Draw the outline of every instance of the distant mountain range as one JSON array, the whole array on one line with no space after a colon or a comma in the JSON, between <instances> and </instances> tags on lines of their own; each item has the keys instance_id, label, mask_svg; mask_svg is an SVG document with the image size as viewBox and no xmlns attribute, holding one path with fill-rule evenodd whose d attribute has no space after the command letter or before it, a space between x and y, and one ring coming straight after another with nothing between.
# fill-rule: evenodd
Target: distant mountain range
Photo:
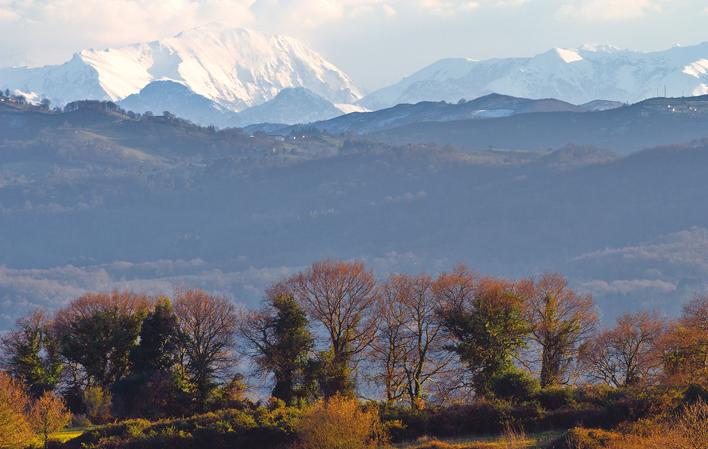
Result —
<instances>
[{"instance_id":1,"label":"distant mountain range","mask_svg":"<svg viewBox=\"0 0 708 449\"><path fill-rule=\"evenodd\" d=\"M183 32L171 38L114 49L80 51L69 61L61 65L32 68L0 69L0 86L40 94L59 104L85 99L118 101L139 92L153 81L168 80L181 83L195 93L212 101L229 110L239 111L272 99L284 88L303 87L335 104L350 104L360 100L361 94L347 75L297 40L283 36L266 36L248 29L229 29L214 24Z\"/></svg>"},{"instance_id":2,"label":"distant mountain range","mask_svg":"<svg viewBox=\"0 0 708 449\"><path fill-rule=\"evenodd\" d=\"M336 134L350 133L355 134L368 134L407 125L425 122L445 122L463 120L472 120L509 117L519 114L555 112L585 112L606 110L621 107L623 103L607 101L597 101L581 106L554 99L544 99L536 100L497 94L492 94L469 101L461 100L456 103L438 102L422 102L414 104L401 104L390 108L369 112L353 113L320 122L307 124L303 128L315 128L324 132ZM298 126L282 129L286 132L297 130Z\"/></svg>"},{"instance_id":3,"label":"distant mountain range","mask_svg":"<svg viewBox=\"0 0 708 449\"><path fill-rule=\"evenodd\" d=\"M587 46L576 49L556 48L534 57L481 60L461 59L440 60L393 85L364 96L345 73L297 40L283 36L267 36L248 29L231 29L214 24L179 33L170 38L113 49L80 51L65 64L33 68L0 68L0 88L16 89L36 99L44 97L59 105L82 99L111 100L127 109L158 114L168 111L202 125L229 126L246 126L259 123L291 125L322 121L348 113L386 110L377 115L353 116L326 125L337 132L345 131L363 119L370 125L357 125L367 132L413 122L404 116L414 115L427 121L444 121L496 117L527 112L609 109L620 103L632 103L664 94L694 96L708 93L708 43L656 52L636 52L604 46ZM493 110L473 100L493 93L528 99L557 99L534 104L535 111L513 103L508 111L498 104ZM464 104L458 109L427 104L442 102Z\"/></svg>"},{"instance_id":4,"label":"distant mountain range","mask_svg":"<svg viewBox=\"0 0 708 449\"><path fill-rule=\"evenodd\" d=\"M150 112L161 114L166 111L204 126L212 125L223 128L228 127L243 127L254 124L275 123L283 125L314 122L341 116L344 112L329 101L307 89L300 87L282 89L273 99L239 112L232 111L214 101L193 92L187 86L173 81L163 80L150 83L139 92L119 101L118 105L127 110L140 113Z\"/></svg>"},{"instance_id":5,"label":"distant mountain range","mask_svg":"<svg viewBox=\"0 0 708 449\"><path fill-rule=\"evenodd\" d=\"M447 59L439 61L409 76L395 84L367 95L360 103L368 109L375 110L400 104L444 100L455 103L462 98L471 99L495 92L513 96L531 98L556 98L575 104L582 104L598 99L633 103L647 98L663 96L665 87L669 96L690 96L708 94L708 42L693 46L678 47L656 52L637 52L605 46L587 46L577 49L556 48L533 57L480 60L464 59Z\"/></svg>"},{"instance_id":6,"label":"distant mountain range","mask_svg":"<svg viewBox=\"0 0 708 449\"><path fill-rule=\"evenodd\" d=\"M469 150L478 150L491 148L512 150L525 149L557 149L569 145L588 145L611 150L620 154L626 154L653 147L708 138L708 95L684 98L654 98L634 104L601 111L557 111L524 113L484 120L468 119L444 121L420 121L367 133L367 138L395 145L434 143L440 145L450 145Z\"/></svg>"}]
</instances>

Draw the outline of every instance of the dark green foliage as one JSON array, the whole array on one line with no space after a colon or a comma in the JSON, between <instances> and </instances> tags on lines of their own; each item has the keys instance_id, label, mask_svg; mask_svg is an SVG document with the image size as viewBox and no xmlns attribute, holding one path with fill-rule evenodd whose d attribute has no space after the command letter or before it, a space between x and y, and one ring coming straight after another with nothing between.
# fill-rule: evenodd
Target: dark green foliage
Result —
<instances>
[{"instance_id":1,"label":"dark green foliage","mask_svg":"<svg viewBox=\"0 0 708 449\"><path fill-rule=\"evenodd\" d=\"M54 389L59 381L63 368L56 342L49 330L49 324L42 312L36 312L25 318L18 320L17 325L18 329L8 334L2 338L2 367L27 386L30 394L34 397L39 397L46 391Z\"/></svg>"},{"instance_id":2,"label":"dark green foliage","mask_svg":"<svg viewBox=\"0 0 708 449\"><path fill-rule=\"evenodd\" d=\"M128 372L130 364L129 358L132 350L137 346L142 323L146 313L147 305L145 298L129 293L114 292L110 294L88 294L74 301L57 315L55 328L61 354L67 361L80 365L91 384L109 388L115 382L123 378Z\"/></svg>"},{"instance_id":3,"label":"dark green foliage","mask_svg":"<svg viewBox=\"0 0 708 449\"><path fill-rule=\"evenodd\" d=\"M304 392L302 383L303 369L307 361L307 357L313 345L313 339L308 328L308 322L305 312L290 293L277 293L270 300L275 313L271 322L274 338L271 345L264 350L264 357L268 359L267 363L274 374L276 381L272 395L289 404L297 397L302 397Z\"/></svg>"},{"instance_id":4,"label":"dark green foliage","mask_svg":"<svg viewBox=\"0 0 708 449\"><path fill-rule=\"evenodd\" d=\"M313 346L313 338L309 330L307 317L305 312L287 288L282 285L275 285L267 294L267 306L259 312L247 315L241 327L241 334L247 341L259 367L263 372L272 374L275 381L272 396L283 401L289 405L309 395L309 383L306 373L309 354Z\"/></svg>"},{"instance_id":5,"label":"dark green foliage","mask_svg":"<svg viewBox=\"0 0 708 449\"><path fill-rule=\"evenodd\" d=\"M120 378L128 371L128 357L131 349L136 343L140 326L140 319L134 316L123 315L116 311L101 311L92 316L79 318L71 324L70 332L62 336L61 341L62 355L68 359L82 365L90 378L98 384L108 386Z\"/></svg>"},{"instance_id":6,"label":"dark green foliage","mask_svg":"<svg viewBox=\"0 0 708 449\"><path fill-rule=\"evenodd\" d=\"M514 369L498 374L491 379L491 391L497 398L507 400L516 403L521 403L529 400L540 390L539 382L524 371Z\"/></svg>"},{"instance_id":7,"label":"dark green foliage","mask_svg":"<svg viewBox=\"0 0 708 449\"><path fill-rule=\"evenodd\" d=\"M528 325L523 316L523 299L511 284L494 280L487 280L478 289L469 301L454 304L450 307L444 308L440 313L443 325L447 330L453 342L448 348L457 353L461 361L467 365L472 373L477 393L483 395L490 393L491 379L499 374L507 371L512 368L512 356L524 343L524 339L529 330Z\"/></svg>"},{"instance_id":8,"label":"dark green foliage","mask_svg":"<svg viewBox=\"0 0 708 449\"><path fill-rule=\"evenodd\" d=\"M698 384L690 384L686 389L683 396L683 402L687 404L693 404L699 401L708 402L708 388L705 387Z\"/></svg>"},{"instance_id":9,"label":"dark green foliage","mask_svg":"<svg viewBox=\"0 0 708 449\"><path fill-rule=\"evenodd\" d=\"M185 392L181 389L178 371L175 367L179 348L179 331L176 317L169 298L158 298L153 309L142 322L138 345L131 349L129 359L131 372L127 377L118 381L113 385L114 411L118 416L156 418L179 415L188 411L189 401Z\"/></svg>"},{"instance_id":10,"label":"dark green foliage","mask_svg":"<svg viewBox=\"0 0 708 449\"><path fill-rule=\"evenodd\" d=\"M555 387L550 387L542 389L537 395L537 399L544 408L548 410L554 410L575 405L574 392L573 388L557 386Z\"/></svg>"},{"instance_id":11,"label":"dark green foliage","mask_svg":"<svg viewBox=\"0 0 708 449\"><path fill-rule=\"evenodd\" d=\"M130 361L131 369L134 374L140 374L156 372L163 373L169 373L174 367L179 347L179 333L177 321L169 298L158 298L153 310L144 320L141 327L138 345L133 348L130 354Z\"/></svg>"},{"instance_id":12,"label":"dark green foliage","mask_svg":"<svg viewBox=\"0 0 708 449\"><path fill-rule=\"evenodd\" d=\"M190 413L192 405L190 396L181 387L179 375L175 372L162 373L157 371L131 375L115 383L112 388L113 400L113 411L116 416L123 417L162 418L170 416L180 416Z\"/></svg>"},{"instance_id":13,"label":"dark green foliage","mask_svg":"<svg viewBox=\"0 0 708 449\"><path fill-rule=\"evenodd\" d=\"M293 408L278 408L271 410L260 408L253 410L222 410L185 418L163 420L154 422L139 419L124 421L118 424L102 426L88 431L79 437L61 446L67 449L78 449L89 447L96 449L153 449L157 448L200 449L265 448L282 447L292 442L295 435L295 425L300 412Z\"/></svg>"}]
</instances>

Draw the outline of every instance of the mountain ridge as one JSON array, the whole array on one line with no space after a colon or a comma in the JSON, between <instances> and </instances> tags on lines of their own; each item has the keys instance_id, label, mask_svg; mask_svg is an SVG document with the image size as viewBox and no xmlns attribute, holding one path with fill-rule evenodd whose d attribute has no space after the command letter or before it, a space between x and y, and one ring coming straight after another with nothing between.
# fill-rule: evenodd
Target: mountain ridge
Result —
<instances>
[{"instance_id":1,"label":"mountain ridge","mask_svg":"<svg viewBox=\"0 0 708 449\"><path fill-rule=\"evenodd\" d=\"M267 36L245 28L229 28L212 25L189 30L165 39L111 49L79 51L65 64L32 68L12 68L0 69L0 86L38 93L61 105L74 100L90 99L118 101L138 92L152 81L169 80L182 83L194 92L218 103L227 109L239 111L272 99L282 89L292 87L304 87L335 103L350 104L361 98L360 91L345 73L297 40L286 36Z\"/></svg>"},{"instance_id":2,"label":"mountain ridge","mask_svg":"<svg viewBox=\"0 0 708 449\"><path fill-rule=\"evenodd\" d=\"M494 92L520 97L531 98L554 97L577 105L598 99L626 102L635 102L651 97L666 86L670 94L699 95L708 93L708 41L694 45L652 52L641 52L596 45L585 45L577 49L555 48L531 57L497 58L482 60L467 58L449 58L436 61L397 82L369 94L358 103L370 109L380 109L402 103L414 103L422 101L456 101L462 98L475 98Z\"/></svg>"}]
</instances>

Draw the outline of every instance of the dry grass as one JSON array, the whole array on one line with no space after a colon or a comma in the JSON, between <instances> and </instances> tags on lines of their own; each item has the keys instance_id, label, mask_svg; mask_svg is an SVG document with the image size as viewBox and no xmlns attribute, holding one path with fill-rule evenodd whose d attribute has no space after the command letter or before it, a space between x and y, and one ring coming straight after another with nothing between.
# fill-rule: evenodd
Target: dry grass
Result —
<instances>
[{"instance_id":1,"label":"dry grass","mask_svg":"<svg viewBox=\"0 0 708 449\"><path fill-rule=\"evenodd\" d=\"M86 428L69 428L60 431L54 432L49 435L49 440L64 443L74 438L81 436L85 432Z\"/></svg>"},{"instance_id":2,"label":"dry grass","mask_svg":"<svg viewBox=\"0 0 708 449\"><path fill-rule=\"evenodd\" d=\"M542 448L559 436L559 434L554 432L549 432L538 434L527 435L522 432L509 427L502 435L495 437L481 437L464 439L446 440L433 439L424 437L412 444L405 446L405 449L523 449Z\"/></svg>"},{"instance_id":3,"label":"dry grass","mask_svg":"<svg viewBox=\"0 0 708 449\"><path fill-rule=\"evenodd\" d=\"M579 428L570 430L565 445L570 449L708 449L708 404L702 401L686 407L678 418L662 421L643 420L633 424L624 429L622 433Z\"/></svg>"}]
</instances>

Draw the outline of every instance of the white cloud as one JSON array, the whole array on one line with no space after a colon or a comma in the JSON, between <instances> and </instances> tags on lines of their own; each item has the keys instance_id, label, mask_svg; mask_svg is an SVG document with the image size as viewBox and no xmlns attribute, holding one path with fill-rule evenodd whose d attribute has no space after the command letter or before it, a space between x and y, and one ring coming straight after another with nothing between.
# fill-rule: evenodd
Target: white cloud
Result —
<instances>
[{"instance_id":1,"label":"white cloud","mask_svg":"<svg viewBox=\"0 0 708 449\"><path fill-rule=\"evenodd\" d=\"M663 293L669 293L677 290L677 284L659 279L632 279L630 280L616 280L612 281L596 280L591 281L580 284L581 289L588 290L594 293L607 294L619 294L626 295L643 290L654 290Z\"/></svg>"},{"instance_id":2,"label":"white cloud","mask_svg":"<svg viewBox=\"0 0 708 449\"><path fill-rule=\"evenodd\" d=\"M435 14L450 15L461 13L474 11L480 7L480 3L478 1L468 0L419 0L419 3L422 8Z\"/></svg>"},{"instance_id":3,"label":"white cloud","mask_svg":"<svg viewBox=\"0 0 708 449\"><path fill-rule=\"evenodd\" d=\"M563 19L578 18L591 21L613 21L639 18L651 13L661 12L665 3L671 0L573 0L561 6L557 14L559 18Z\"/></svg>"},{"instance_id":4,"label":"white cloud","mask_svg":"<svg viewBox=\"0 0 708 449\"><path fill-rule=\"evenodd\" d=\"M577 260L603 260L620 259L632 264L647 263L660 263L675 267L684 271L689 269L693 272L704 274L708 272L708 229L697 227L670 234L662 238L657 242L650 242L643 244L618 248L610 248L581 255Z\"/></svg>"}]
</instances>

